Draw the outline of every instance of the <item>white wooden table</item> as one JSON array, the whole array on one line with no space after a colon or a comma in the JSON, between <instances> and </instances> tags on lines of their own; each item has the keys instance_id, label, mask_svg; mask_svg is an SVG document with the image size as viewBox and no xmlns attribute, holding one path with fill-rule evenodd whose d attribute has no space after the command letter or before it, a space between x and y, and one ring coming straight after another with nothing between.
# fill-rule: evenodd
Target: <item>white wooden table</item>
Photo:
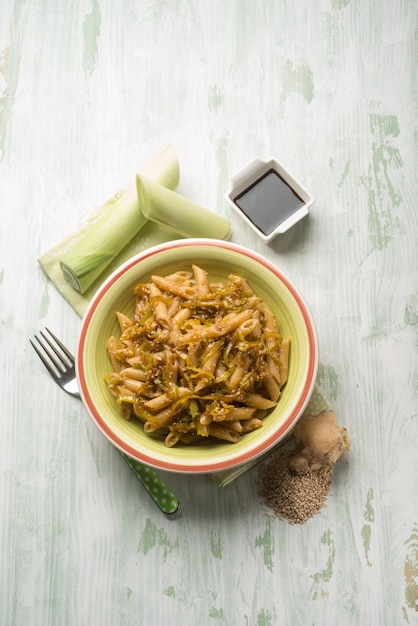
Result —
<instances>
[{"instance_id":1,"label":"white wooden table","mask_svg":"<svg viewBox=\"0 0 418 626\"><path fill-rule=\"evenodd\" d=\"M418 367L417 4L412 0L303 0L293 3L282 0L78 0L3 0L0 9L1 388L3 397L0 442L0 624L7 626L229 625L233 626L392 625L418 624L418 550L417 427ZM27 339L47 324L74 348L81 320L36 264L39 256L85 220L89 213L133 177L139 166L169 140L177 149L181 167L180 192L231 220L234 240L267 256L298 285L315 317L320 345L319 383L352 437L352 447L335 468L331 496L321 513L304 525L291 526L264 507L258 495L256 466L225 488L218 488L209 477L162 474L181 502L181 513L174 519L162 515L77 400L65 395L47 376ZM229 208L224 198L231 175L251 158L274 155L303 181L316 199L310 217L267 246Z\"/></svg>"}]
</instances>

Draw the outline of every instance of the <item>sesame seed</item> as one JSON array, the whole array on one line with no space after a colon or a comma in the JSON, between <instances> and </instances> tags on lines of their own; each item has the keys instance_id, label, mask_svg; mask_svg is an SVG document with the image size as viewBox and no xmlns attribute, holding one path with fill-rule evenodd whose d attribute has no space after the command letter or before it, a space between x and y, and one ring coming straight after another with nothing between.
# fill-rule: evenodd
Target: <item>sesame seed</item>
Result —
<instances>
[{"instance_id":1,"label":"sesame seed","mask_svg":"<svg viewBox=\"0 0 418 626\"><path fill-rule=\"evenodd\" d=\"M325 505L331 486L332 468L328 467L310 471L304 474L293 473L289 468L289 462L296 450L288 446L276 452L269 460L267 464L260 469L258 481L260 485L259 495L263 498L266 505L271 508L276 516L287 521L291 524L303 524L316 515Z\"/></svg>"}]
</instances>

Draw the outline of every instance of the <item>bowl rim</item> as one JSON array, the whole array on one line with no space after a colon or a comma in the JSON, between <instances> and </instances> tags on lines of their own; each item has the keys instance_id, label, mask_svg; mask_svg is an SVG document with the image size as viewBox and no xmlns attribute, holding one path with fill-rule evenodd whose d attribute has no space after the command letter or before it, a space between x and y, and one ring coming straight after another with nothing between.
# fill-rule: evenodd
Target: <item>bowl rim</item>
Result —
<instances>
[{"instance_id":1,"label":"bowl rim","mask_svg":"<svg viewBox=\"0 0 418 626\"><path fill-rule=\"evenodd\" d=\"M153 246L135 255L115 269L101 285L91 299L82 319L76 350L76 374L82 401L94 423L110 442L121 452L138 461L158 469L176 473L191 474L207 474L234 469L256 459L270 450L288 435L302 414L309 402L315 386L318 369L318 341L314 321L303 297L290 279L269 260L260 254L244 246L229 241L204 238L190 238L174 240ZM167 250L180 247L192 247L195 246L221 247L246 256L259 263L276 275L290 292L297 303L305 324L308 338L308 353L309 359L306 376L301 393L294 407L278 429L274 430L268 438L248 450L244 450L235 458L215 458L212 462L205 459L202 463L190 465L184 458L168 460L156 459L148 451L139 451L114 433L97 408L90 394L85 376L84 359L87 331L91 321L104 296L121 276L142 261Z\"/></svg>"}]
</instances>

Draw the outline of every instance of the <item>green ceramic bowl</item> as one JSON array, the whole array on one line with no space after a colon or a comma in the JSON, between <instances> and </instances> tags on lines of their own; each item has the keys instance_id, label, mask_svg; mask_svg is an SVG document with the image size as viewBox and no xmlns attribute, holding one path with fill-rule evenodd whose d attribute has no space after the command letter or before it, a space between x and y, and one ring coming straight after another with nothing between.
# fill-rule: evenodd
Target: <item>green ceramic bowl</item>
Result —
<instances>
[{"instance_id":1,"label":"green ceramic bowl","mask_svg":"<svg viewBox=\"0 0 418 626\"><path fill-rule=\"evenodd\" d=\"M132 258L113 273L95 294L83 319L78 343L76 363L78 381L83 401L95 423L108 439L119 449L133 458L157 468L182 473L209 473L223 471L251 461L273 447L288 434L304 411L314 389L318 364L318 344L312 317L302 297L289 279L269 261L252 251L232 243L210 239L184 239L156 246ZM236 444L218 442L168 448L160 441L145 435L141 422L134 420L126 421L120 415L113 396L109 393L104 378L111 370L106 348L106 341L112 335L118 336L118 325L115 314L116 310L131 316L134 306L133 287L139 282L147 282L152 274L164 275L179 270L190 270L192 262L207 270L212 281L226 280L230 273L243 275L277 318L281 335L292 337L288 377L278 405L264 419L262 428L247 434Z\"/></svg>"}]
</instances>

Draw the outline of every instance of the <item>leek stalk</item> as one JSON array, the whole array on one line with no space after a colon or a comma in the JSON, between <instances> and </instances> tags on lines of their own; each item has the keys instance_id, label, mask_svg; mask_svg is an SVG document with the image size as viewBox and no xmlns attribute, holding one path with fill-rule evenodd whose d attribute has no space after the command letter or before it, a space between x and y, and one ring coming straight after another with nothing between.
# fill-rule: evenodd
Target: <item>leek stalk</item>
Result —
<instances>
[{"instance_id":1,"label":"leek stalk","mask_svg":"<svg viewBox=\"0 0 418 626\"><path fill-rule=\"evenodd\" d=\"M66 281L77 291L82 294L86 291L110 263L140 230L148 220L139 208L136 183L135 182L120 194L116 194L97 211L82 229L78 231L70 241L69 246L60 259L60 266ZM166 144L140 171L148 177L155 180L164 188L176 189L178 185L180 176L178 158L171 144Z\"/></svg>"},{"instance_id":2,"label":"leek stalk","mask_svg":"<svg viewBox=\"0 0 418 626\"><path fill-rule=\"evenodd\" d=\"M228 239L231 233L229 220L203 207L143 175L137 174L136 179L139 204L144 217L152 221L168 226L184 237L205 237L217 239Z\"/></svg>"}]
</instances>

